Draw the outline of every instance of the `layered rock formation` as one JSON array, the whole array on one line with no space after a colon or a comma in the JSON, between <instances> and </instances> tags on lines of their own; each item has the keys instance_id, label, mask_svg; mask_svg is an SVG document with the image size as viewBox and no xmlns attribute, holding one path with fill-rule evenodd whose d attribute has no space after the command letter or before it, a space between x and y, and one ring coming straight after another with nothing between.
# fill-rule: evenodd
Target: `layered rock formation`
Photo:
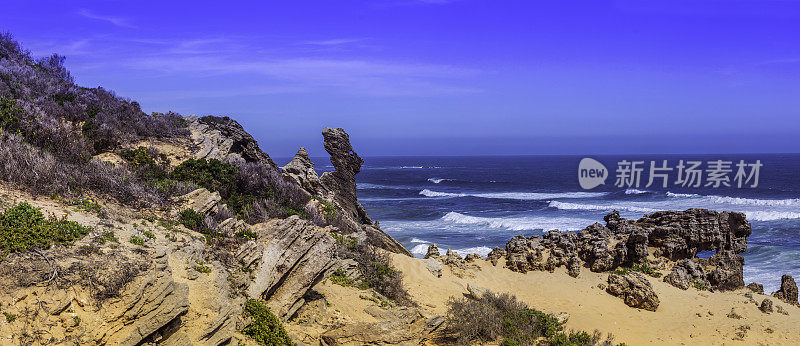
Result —
<instances>
[{"instance_id":1,"label":"layered rock formation","mask_svg":"<svg viewBox=\"0 0 800 346\"><path fill-rule=\"evenodd\" d=\"M549 231L541 236L517 236L508 241L505 249L495 249L488 255L493 264L500 258L505 258L507 267L515 271L544 270L552 271L557 267L566 266L570 275L577 276L582 266L596 272L608 271L618 267L639 264L647 264L660 258L668 261L693 260L700 251L717 250L716 254L708 261L708 268L704 269L689 262L682 262L669 276L669 281L682 288L697 281L704 284L708 282L714 289L727 290L743 287L742 270L744 260L738 253L745 251L751 229L743 214L730 212L718 212L702 209L691 209L684 211L664 211L646 215L638 220L628 220L620 217L616 211L604 216L606 226L596 223L576 233L572 232Z\"/></svg>"},{"instance_id":2,"label":"layered rock formation","mask_svg":"<svg viewBox=\"0 0 800 346\"><path fill-rule=\"evenodd\" d=\"M241 159L247 162L260 162L268 166L277 167L270 157L260 149L256 140L236 121L228 117L207 116L199 118L192 116L187 119L193 142L200 148L195 154L195 158L218 159L224 161L235 159Z\"/></svg>"},{"instance_id":3,"label":"layered rock formation","mask_svg":"<svg viewBox=\"0 0 800 346\"><path fill-rule=\"evenodd\" d=\"M660 303L659 299L653 290L651 284L641 273L631 272L624 275L609 274L607 292L623 299L626 305L636 308L652 311L656 311Z\"/></svg>"},{"instance_id":4,"label":"layered rock formation","mask_svg":"<svg viewBox=\"0 0 800 346\"><path fill-rule=\"evenodd\" d=\"M338 214L338 219L334 222L339 232L347 234L355 233L372 245L379 247L392 252L405 254L411 256L410 252L400 243L374 225L372 221L357 198L355 176L360 172L363 161L354 150L350 142L349 136L342 128L324 128L323 133L325 151L329 153L331 162L334 167L334 171L324 173L318 178L307 152L302 147L290 163L283 167L283 174L291 179L301 186L313 196L321 198L334 206Z\"/></svg>"},{"instance_id":5,"label":"layered rock formation","mask_svg":"<svg viewBox=\"0 0 800 346\"><path fill-rule=\"evenodd\" d=\"M781 279L781 284L780 289L772 294L775 297L787 303L799 306L798 301L798 288L795 281L793 277L789 275L783 275Z\"/></svg>"}]
</instances>

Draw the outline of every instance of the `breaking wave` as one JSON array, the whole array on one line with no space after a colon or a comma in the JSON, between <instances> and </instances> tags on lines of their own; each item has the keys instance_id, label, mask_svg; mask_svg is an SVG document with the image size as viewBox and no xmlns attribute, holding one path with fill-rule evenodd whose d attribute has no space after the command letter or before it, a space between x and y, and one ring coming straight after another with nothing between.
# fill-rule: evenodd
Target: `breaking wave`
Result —
<instances>
[{"instance_id":1,"label":"breaking wave","mask_svg":"<svg viewBox=\"0 0 800 346\"><path fill-rule=\"evenodd\" d=\"M591 198L604 196L609 193L603 192L574 192L552 193L509 192L489 193L456 193L440 192L427 189L423 189L419 194L429 197L474 197L496 199L534 200L562 199L579 198Z\"/></svg>"}]
</instances>

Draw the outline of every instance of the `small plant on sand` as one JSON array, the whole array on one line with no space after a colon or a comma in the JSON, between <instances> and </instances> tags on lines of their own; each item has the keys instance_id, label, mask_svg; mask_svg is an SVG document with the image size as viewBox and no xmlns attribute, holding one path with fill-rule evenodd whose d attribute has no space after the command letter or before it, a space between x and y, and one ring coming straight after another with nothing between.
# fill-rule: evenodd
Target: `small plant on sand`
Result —
<instances>
[{"instance_id":1,"label":"small plant on sand","mask_svg":"<svg viewBox=\"0 0 800 346\"><path fill-rule=\"evenodd\" d=\"M698 281L693 281L693 288L694 286L697 290L704 291L708 290L708 288L705 283Z\"/></svg>"},{"instance_id":2,"label":"small plant on sand","mask_svg":"<svg viewBox=\"0 0 800 346\"><path fill-rule=\"evenodd\" d=\"M129 242L136 245L143 246L145 242L145 240L144 239L138 236L134 235L129 239Z\"/></svg>"},{"instance_id":3,"label":"small plant on sand","mask_svg":"<svg viewBox=\"0 0 800 346\"><path fill-rule=\"evenodd\" d=\"M203 215L199 213L192 209L185 209L179 213L179 222L189 229L203 233Z\"/></svg>"},{"instance_id":4,"label":"small plant on sand","mask_svg":"<svg viewBox=\"0 0 800 346\"><path fill-rule=\"evenodd\" d=\"M144 231L143 234L144 236L151 239L155 239L155 235L152 231L148 230L146 231Z\"/></svg>"},{"instance_id":5,"label":"small plant on sand","mask_svg":"<svg viewBox=\"0 0 800 346\"><path fill-rule=\"evenodd\" d=\"M261 345L290 346L296 345L292 341L276 316L270 311L268 307L258 300L251 299L246 302L244 310L244 316L251 318L251 323L242 329L242 333L249 336Z\"/></svg>"},{"instance_id":6,"label":"small plant on sand","mask_svg":"<svg viewBox=\"0 0 800 346\"><path fill-rule=\"evenodd\" d=\"M98 215L102 215L102 210L100 204L93 200L88 198L83 198L68 202L68 205L77 207L77 209L93 213Z\"/></svg>"},{"instance_id":7,"label":"small plant on sand","mask_svg":"<svg viewBox=\"0 0 800 346\"><path fill-rule=\"evenodd\" d=\"M3 312L3 313L5 317L7 322L9 323L13 322L16 318L16 315L12 313L7 312Z\"/></svg>"},{"instance_id":8,"label":"small plant on sand","mask_svg":"<svg viewBox=\"0 0 800 346\"><path fill-rule=\"evenodd\" d=\"M119 243L119 241L115 234L112 230L104 230L101 234L92 239L92 241L101 245L103 245L107 242L110 242Z\"/></svg>"}]
</instances>

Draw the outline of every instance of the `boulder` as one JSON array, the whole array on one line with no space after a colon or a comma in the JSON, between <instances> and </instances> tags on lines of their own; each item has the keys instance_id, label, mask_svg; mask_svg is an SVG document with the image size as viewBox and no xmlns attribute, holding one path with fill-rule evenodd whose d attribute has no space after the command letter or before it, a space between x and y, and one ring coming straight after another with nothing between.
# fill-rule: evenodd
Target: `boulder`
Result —
<instances>
[{"instance_id":1,"label":"boulder","mask_svg":"<svg viewBox=\"0 0 800 346\"><path fill-rule=\"evenodd\" d=\"M487 293L492 293L489 289L482 287L474 285L475 284L468 283L467 286L468 295L474 299L479 300L483 298L486 294Z\"/></svg>"},{"instance_id":2,"label":"boulder","mask_svg":"<svg viewBox=\"0 0 800 346\"><path fill-rule=\"evenodd\" d=\"M746 286L749 290L750 289L753 293L764 294L764 288L762 284L754 283L756 282L752 282Z\"/></svg>"},{"instance_id":3,"label":"boulder","mask_svg":"<svg viewBox=\"0 0 800 346\"><path fill-rule=\"evenodd\" d=\"M441 257L440 259L443 264L453 267L457 267L460 268L464 267L465 263L464 259L457 253L455 251L448 249L445 256Z\"/></svg>"},{"instance_id":4,"label":"boulder","mask_svg":"<svg viewBox=\"0 0 800 346\"><path fill-rule=\"evenodd\" d=\"M770 299L766 298L762 301L758 309L765 313L771 313L774 311L773 307L773 303Z\"/></svg>"},{"instance_id":5,"label":"boulder","mask_svg":"<svg viewBox=\"0 0 800 346\"><path fill-rule=\"evenodd\" d=\"M471 253L471 254L466 255L464 259L467 263L475 262L476 261L481 260L484 258L479 254L475 253Z\"/></svg>"},{"instance_id":6,"label":"boulder","mask_svg":"<svg viewBox=\"0 0 800 346\"><path fill-rule=\"evenodd\" d=\"M776 298L781 300L789 304L798 306L798 288L795 281L792 276L788 275L783 275L781 279L781 284L780 289L772 294Z\"/></svg>"},{"instance_id":7,"label":"boulder","mask_svg":"<svg viewBox=\"0 0 800 346\"><path fill-rule=\"evenodd\" d=\"M507 257L506 256L506 250L499 247L494 247L487 256L487 258L485 258L493 264L491 265L497 265L499 259Z\"/></svg>"},{"instance_id":8,"label":"boulder","mask_svg":"<svg viewBox=\"0 0 800 346\"><path fill-rule=\"evenodd\" d=\"M435 258L428 258L424 260L424 261L426 269L430 272L436 277L438 278L442 276L442 264Z\"/></svg>"},{"instance_id":9,"label":"boulder","mask_svg":"<svg viewBox=\"0 0 800 346\"><path fill-rule=\"evenodd\" d=\"M624 301L626 305L633 307L651 311L656 311L660 302L650 283L642 274L635 272L630 272L624 275L610 274L608 278L608 286L605 290L611 294L620 297Z\"/></svg>"},{"instance_id":10,"label":"boulder","mask_svg":"<svg viewBox=\"0 0 800 346\"><path fill-rule=\"evenodd\" d=\"M305 189L307 191L313 195L318 194L320 186L320 181L318 176L314 169L314 163L311 161L305 148L301 147L291 161L282 168L283 174Z\"/></svg>"},{"instance_id":11,"label":"boulder","mask_svg":"<svg viewBox=\"0 0 800 346\"><path fill-rule=\"evenodd\" d=\"M221 199L219 192L211 192L204 188L200 188L180 197L185 202L175 211L179 212L186 209L192 209L202 214L215 213Z\"/></svg>"},{"instance_id":12,"label":"boulder","mask_svg":"<svg viewBox=\"0 0 800 346\"><path fill-rule=\"evenodd\" d=\"M695 262L689 259L684 259L675 264L669 274L664 277L664 282L668 283L681 289L686 290L696 282L706 284L705 272L701 266Z\"/></svg>"}]
</instances>

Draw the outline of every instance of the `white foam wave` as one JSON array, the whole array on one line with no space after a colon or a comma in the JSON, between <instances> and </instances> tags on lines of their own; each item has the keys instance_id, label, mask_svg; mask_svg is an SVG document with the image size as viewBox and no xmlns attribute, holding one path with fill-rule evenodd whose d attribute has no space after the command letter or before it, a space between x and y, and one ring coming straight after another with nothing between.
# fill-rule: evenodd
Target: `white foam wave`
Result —
<instances>
[{"instance_id":1,"label":"white foam wave","mask_svg":"<svg viewBox=\"0 0 800 346\"><path fill-rule=\"evenodd\" d=\"M489 253L492 249L488 247L484 246L479 246L475 247L471 247L462 249L455 249L454 251L460 255L460 256L464 257L467 255L475 253L480 255L485 258Z\"/></svg>"},{"instance_id":2,"label":"white foam wave","mask_svg":"<svg viewBox=\"0 0 800 346\"><path fill-rule=\"evenodd\" d=\"M412 238L411 243L420 243L429 244L430 242L423 240L420 239L415 237L416 238Z\"/></svg>"},{"instance_id":3,"label":"white foam wave","mask_svg":"<svg viewBox=\"0 0 800 346\"><path fill-rule=\"evenodd\" d=\"M597 210L602 211L623 210L627 211L648 213L658 211L659 209L641 207L637 207L629 205L617 204L600 205L596 204L587 204L573 203L554 201L550 201L549 206L551 207L564 210Z\"/></svg>"},{"instance_id":4,"label":"white foam wave","mask_svg":"<svg viewBox=\"0 0 800 346\"><path fill-rule=\"evenodd\" d=\"M629 188L625 190L625 194L641 194L650 193L650 191L634 189L633 188Z\"/></svg>"},{"instance_id":5,"label":"white foam wave","mask_svg":"<svg viewBox=\"0 0 800 346\"><path fill-rule=\"evenodd\" d=\"M363 190L370 189L382 189L403 190L407 190L412 189L412 188L405 186L388 185L384 185L368 183L358 183L357 185L357 189Z\"/></svg>"},{"instance_id":6,"label":"white foam wave","mask_svg":"<svg viewBox=\"0 0 800 346\"><path fill-rule=\"evenodd\" d=\"M771 221L785 219L796 219L800 218L800 213L796 212L792 212L772 211L744 211L745 214L748 220L753 221Z\"/></svg>"},{"instance_id":7,"label":"white foam wave","mask_svg":"<svg viewBox=\"0 0 800 346\"><path fill-rule=\"evenodd\" d=\"M605 192L573 192L551 193L514 192L484 193L452 193L435 191L427 189L423 189L419 194L429 197L465 197L469 196L482 198L497 199L535 200L564 199L587 198L592 198L599 197L609 194Z\"/></svg>"},{"instance_id":8,"label":"white foam wave","mask_svg":"<svg viewBox=\"0 0 800 346\"><path fill-rule=\"evenodd\" d=\"M466 225L478 225L515 231L534 230L549 230L553 229L570 230L578 230L583 228L592 224L592 220L576 218L558 217L480 217L467 215L450 211L440 219L445 222Z\"/></svg>"},{"instance_id":9,"label":"white foam wave","mask_svg":"<svg viewBox=\"0 0 800 346\"><path fill-rule=\"evenodd\" d=\"M428 244L420 244L415 246L410 250L411 254L425 256L423 255L427 254L427 250L429 246Z\"/></svg>"},{"instance_id":10,"label":"white foam wave","mask_svg":"<svg viewBox=\"0 0 800 346\"><path fill-rule=\"evenodd\" d=\"M800 198L782 199L759 199L736 197L710 195L706 196L695 194L683 194L667 192L667 196L675 198L690 198L704 201L709 203L722 204L742 205L761 206L774 206L778 207L785 206L800 206Z\"/></svg>"},{"instance_id":11,"label":"white foam wave","mask_svg":"<svg viewBox=\"0 0 800 346\"><path fill-rule=\"evenodd\" d=\"M444 181L452 181L455 179L437 178L433 177L435 178L430 178L426 180L435 184L438 184Z\"/></svg>"}]
</instances>

